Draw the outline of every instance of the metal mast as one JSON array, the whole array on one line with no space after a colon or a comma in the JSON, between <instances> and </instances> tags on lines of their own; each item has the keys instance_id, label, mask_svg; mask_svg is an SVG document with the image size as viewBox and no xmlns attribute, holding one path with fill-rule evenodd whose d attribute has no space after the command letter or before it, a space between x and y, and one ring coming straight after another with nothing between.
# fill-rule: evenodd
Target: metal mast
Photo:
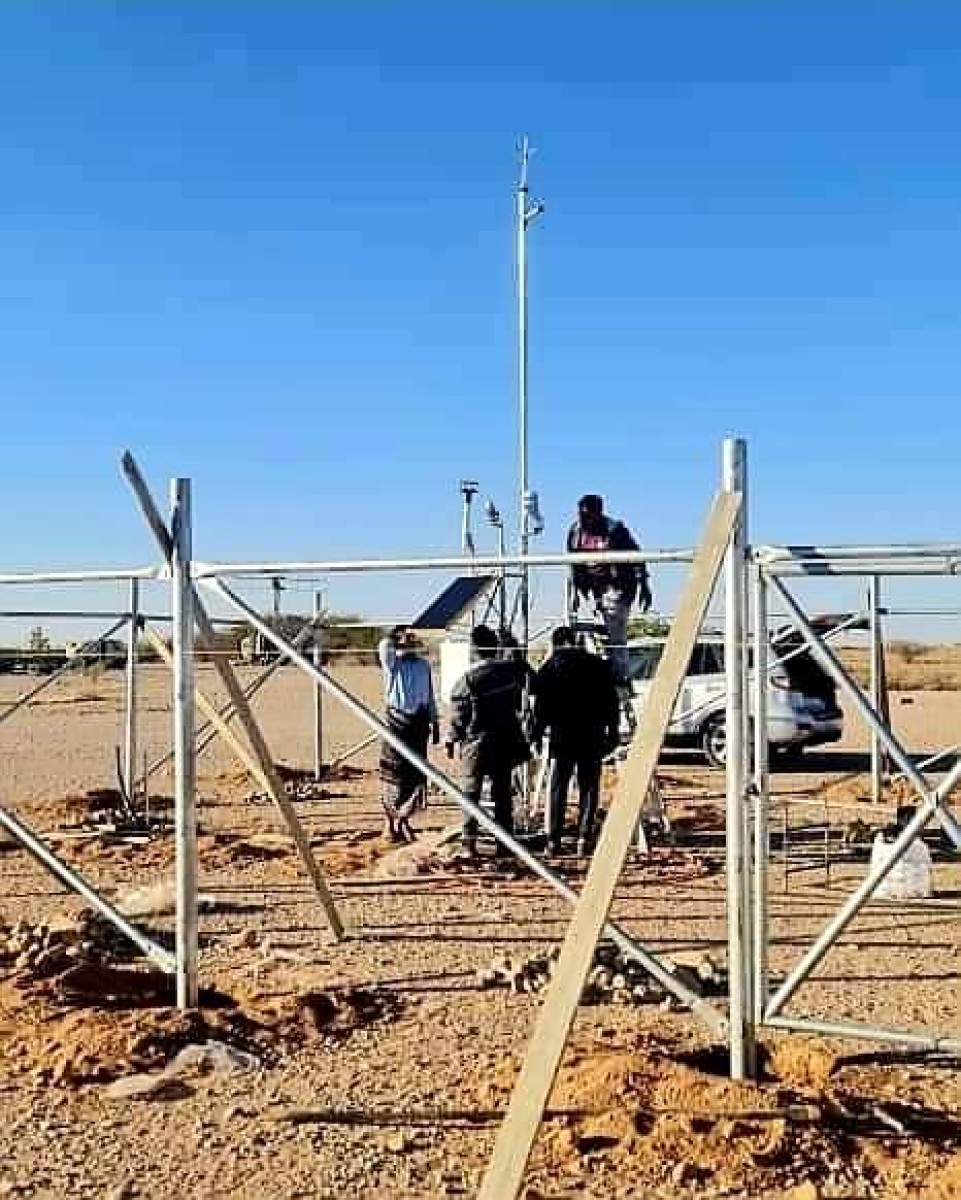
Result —
<instances>
[{"instance_id":1,"label":"metal mast","mask_svg":"<svg viewBox=\"0 0 961 1200\"><path fill-rule=\"evenodd\" d=\"M519 416L519 553L524 556L528 554L531 531L530 522L531 498L528 467L528 298L527 235L529 226L543 210L543 204L530 202L528 184L529 142L526 135L521 139L520 154L520 174L516 195L517 286L518 316L518 394ZM526 656L528 647L530 610L529 597L529 572L526 564L521 570L519 611L521 623L521 645Z\"/></svg>"}]
</instances>

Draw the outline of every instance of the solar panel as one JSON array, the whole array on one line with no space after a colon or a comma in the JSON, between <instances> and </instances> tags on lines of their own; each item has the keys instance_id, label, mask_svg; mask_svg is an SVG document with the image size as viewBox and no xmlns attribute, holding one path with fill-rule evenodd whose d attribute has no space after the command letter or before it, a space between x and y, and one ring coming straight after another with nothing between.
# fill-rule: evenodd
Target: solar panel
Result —
<instances>
[{"instance_id":1,"label":"solar panel","mask_svg":"<svg viewBox=\"0 0 961 1200\"><path fill-rule=\"evenodd\" d=\"M458 576L440 594L411 624L412 628L427 630L443 630L453 624L472 608L493 583L496 577L491 575Z\"/></svg>"}]
</instances>

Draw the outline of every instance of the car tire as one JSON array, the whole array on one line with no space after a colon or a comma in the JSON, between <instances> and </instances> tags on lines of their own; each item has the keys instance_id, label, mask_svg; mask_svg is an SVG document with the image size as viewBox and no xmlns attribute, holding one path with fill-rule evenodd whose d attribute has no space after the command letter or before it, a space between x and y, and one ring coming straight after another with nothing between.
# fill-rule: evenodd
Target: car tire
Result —
<instances>
[{"instance_id":1,"label":"car tire","mask_svg":"<svg viewBox=\"0 0 961 1200\"><path fill-rule=\"evenodd\" d=\"M726 766L726 725L724 715L718 714L709 719L702 728L700 734L700 743L701 749L709 765L720 768Z\"/></svg>"}]
</instances>

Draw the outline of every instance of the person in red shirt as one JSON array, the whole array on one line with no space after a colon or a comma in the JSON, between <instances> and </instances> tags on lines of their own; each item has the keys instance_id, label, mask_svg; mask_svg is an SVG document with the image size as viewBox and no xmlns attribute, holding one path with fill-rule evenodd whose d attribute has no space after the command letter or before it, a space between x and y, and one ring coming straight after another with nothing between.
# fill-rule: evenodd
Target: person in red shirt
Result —
<instances>
[{"instance_id":1,"label":"person in red shirt","mask_svg":"<svg viewBox=\"0 0 961 1200\"><path fill-rule=\"evenodd\" d=\"M581 599L592 599L604 623L608 639L611 663L617 682L623 684L627 679L627 629L630 610L636 598L641 612L647 612L653 603L646 564L588 564L574 566L571 571L572 609L577 612ZM588 493L579 499L577 519L568 532L567 546L568 552L613 551L637 551L640 547L624 523L605 515L601 496Z\"/></svg>"}]
</instances>

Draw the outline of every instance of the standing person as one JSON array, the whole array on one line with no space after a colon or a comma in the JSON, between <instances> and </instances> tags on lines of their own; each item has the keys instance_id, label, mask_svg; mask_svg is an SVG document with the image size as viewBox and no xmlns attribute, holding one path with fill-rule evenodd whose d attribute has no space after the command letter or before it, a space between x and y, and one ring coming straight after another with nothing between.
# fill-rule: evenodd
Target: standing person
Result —
<instances>
[{"instance_id":1,"label":"standing person","mask_svg":"<svg viewBox=\"0 0 961 1200\"><path fill-rule=\"evenodd\" d=\"M595 564L575 565L571 572L572 608L576 613L582 597L592 599L604 622L610 648L610 656L617 683L625 684L628 676L627 631L630 610L636 598L642 612L647 612L653 603L646 564ZM638 551L639 546L624 523L605 515L602 497L587 493L578 502L578 514L568 533L567 548L569 552L612 551Z\"/></svg>"},{"instance_id":2,"label":"standing person","mask_svg":"<svg viewBox=\"0 0 961 1200\"><path fill-rule=\"evenodd\" d=\"M579 792L578 855L588 855L593 848L603 758L618 745L619 701L611 669L607 661L575 644L574 630L562 625L552 632L552 653L538 672L534 698L532 740L536 748L549 730L549 756L552 762L548 814L548 849L551 854L560 853L569 786L576 771Z\"/></svg>"},{"instance_id":3,"label":"standing person","mask_svg":"<svg viewBox=\"0 0 961 1200\"><path fill-rule=\"evenodd\" d=\"M452 758L455 744L462 746L463 788L469 799L479 805L485 779L489 779L495 821L509 833L513 833L512 769L529 758L529 749L523 734L520 715L523 701L523 679L516 662L498 658L499 641L496 633L486 625L478 625L472 632L471 641L479 661L456 684L451 695L451 717L447 745L448 755ZM476 857L478 825L475 819L467 815L463 825L464 852L469 857Z\"/></svg>"},{"instance_id":4,"label":"standing person","mask_svg":"<svg viewBox=\"0 0 961 1200\"><path fill-rule=\"evenodd\" d=\"M533 693L536 677L536 673L524 656L518 640L514 634L509 631L500 633L501 658L512 663L517 671L522 689L529 695Z\"/></svg>"},{"instance_id":5,"label":"standing person","mask_svg":"<svg viewBox=\"0 0 961 1200\"><path fill-rule=\"evenodd\" d=\"M429 662L419 653L420 647L416 634L405 626L398 626L378 644L378 655L383 675L387 726L402 742L421 757L426 758L429 738L436 746L440 741L438 715ZM409 821L425 783L423 773L388 743L383 743L380 762L382 801L386 816L385 836L394 841L412 841L414 837Z\"/></svg>"}]
</instances>

